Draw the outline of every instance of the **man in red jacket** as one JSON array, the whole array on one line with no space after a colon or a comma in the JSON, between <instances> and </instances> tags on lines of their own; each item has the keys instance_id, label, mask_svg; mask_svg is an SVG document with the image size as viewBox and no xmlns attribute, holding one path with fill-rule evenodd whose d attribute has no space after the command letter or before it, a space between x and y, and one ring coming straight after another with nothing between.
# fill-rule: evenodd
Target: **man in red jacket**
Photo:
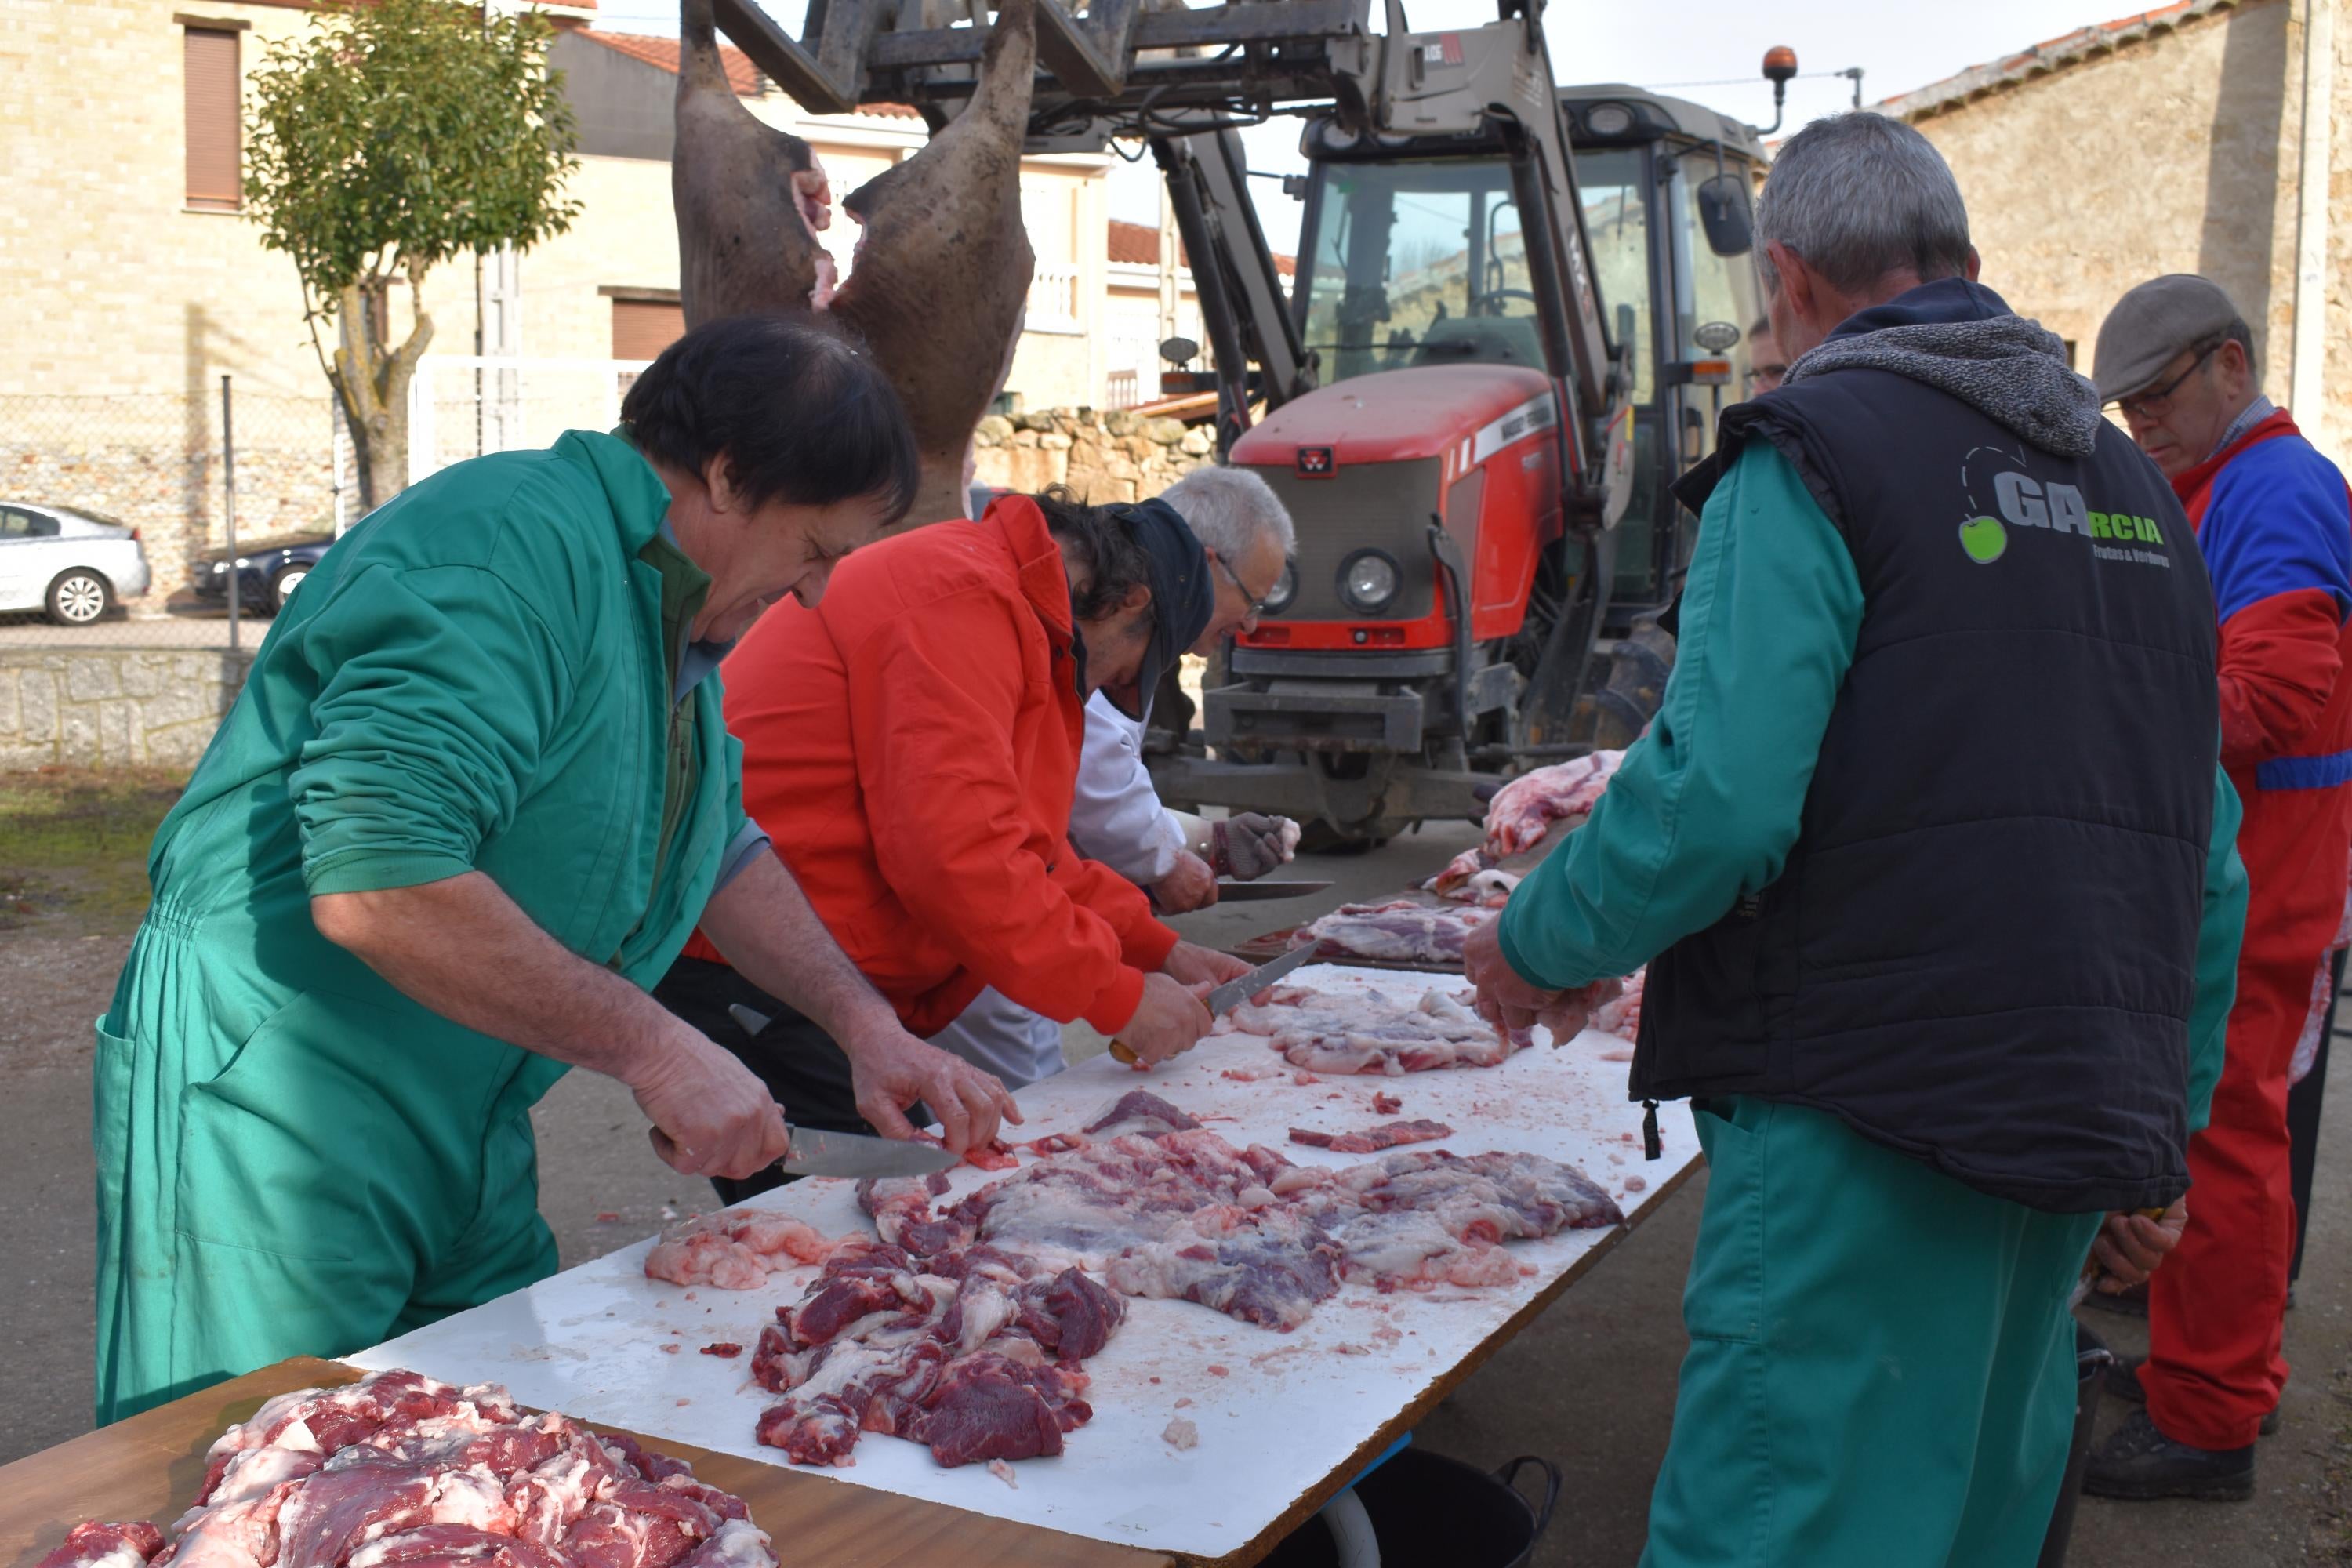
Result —
<instances>
[{"instance_id":1,"label":"man in red jacket","mask_svg":"<svg viewBox=\"0 0 2352 1568\"><path fill-rule=\"evenodd\" d=\"M1149 689L1209 623L1215 593L1199 542L1168 507L1091 508L1052 494L1001 497L980 521L939 522L861 549L837 567L817 608L780 604L743 637L725 664L727 726L744 743L743 801L849 958L919 1037L945 1027L987 984L1054 1020L1083 1019L1153 1063L1191 1047L1212 1025L1199 991L1247 971L1240 962L1185 942L1154 918L1140 889L1071 849L1066 836L1089 694ZM748 1063L799 1125L891 1131L892 1107L856 1103L841 1052L811 1023L733 973L698 936L655 994ZM951 1143L982 1142L1012 1103L994 1077L967 1066L958 1104L931 1105ZM778 1183L774 1173L715 1184L730 1203Z\"/></svg>"},{"instance_id":2,"label":"man in red jacket","mask_svg":"<svg viewBox=\"0 0 2352 1568\"><path fill-rule=\"evenodd\" d=\"M2286 1110L2290 1065L2319 967L2345 913L2347 855L2352 855L2352 681L2341 678L2352 644L2352 498L2341 475L2258 390L2252 332L2222 289L2200 276L2168 275L2136 287L2116 306L2098 334L2095 382L2181 498L2209 568L2220 618L2221 755L2244 806L2238 845L2249 878L2249 905L2225 1058L2208 1127L2190 1141L2189 1221L2172 1258L2149 1282L2150 1355L2120 1390L2147 1403L2090 1462L2086 1488L2105 1497L2244 1499L2252 1493L2254 1441L2274 1412L2289 1370L2282 1355L2283 1320L2295 1228Z\"/></svg>"}]
</instances>

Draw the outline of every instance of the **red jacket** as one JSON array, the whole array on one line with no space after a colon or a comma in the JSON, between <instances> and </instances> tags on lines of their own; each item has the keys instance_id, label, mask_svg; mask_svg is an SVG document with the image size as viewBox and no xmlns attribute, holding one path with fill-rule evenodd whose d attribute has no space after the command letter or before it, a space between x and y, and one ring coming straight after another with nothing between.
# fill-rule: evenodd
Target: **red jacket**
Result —
<instances>
[{"instance_id":1,"label":"red jacket","mask_svg":"<svg viewBox=\"0 0 2352 1568\"><path fill-rule=\"evenodd\" d=\"M1086 721L1076 678L1068 586L1059 549L1034 501L1012 496L994 502L982 520L926 525L856 552L835 570L817 610L782 602L761 617L724 664L727 726L744 743L743 797L839 944L917 1035L946 1026L986 984L1058 1022L1081 1017L1108 1035L1133 1017L1147 972L1159 968L1177 942L1133 884L1073 851L1066 837ZM698 933L688 952L716 961L721 955Z\"/></svg>"}]
</instances>

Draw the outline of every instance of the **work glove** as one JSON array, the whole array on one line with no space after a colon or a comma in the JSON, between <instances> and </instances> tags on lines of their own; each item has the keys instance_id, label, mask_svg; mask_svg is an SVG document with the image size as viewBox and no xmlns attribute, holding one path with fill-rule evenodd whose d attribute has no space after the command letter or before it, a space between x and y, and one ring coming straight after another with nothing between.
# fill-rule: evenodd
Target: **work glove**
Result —
<instances>
[{"instance_id":1,"label":"work glove","mask_svg":"<svg viewBox=\"0 0 2352 1568\"><path fill-rule=\"evenodd\" d=\"M1244 812L1212 824L1209 862L1217 874L1245 881L1260 878L1293 858L1302 832L1298 824L1287 818Z\"/></svg>"}]
</instances>

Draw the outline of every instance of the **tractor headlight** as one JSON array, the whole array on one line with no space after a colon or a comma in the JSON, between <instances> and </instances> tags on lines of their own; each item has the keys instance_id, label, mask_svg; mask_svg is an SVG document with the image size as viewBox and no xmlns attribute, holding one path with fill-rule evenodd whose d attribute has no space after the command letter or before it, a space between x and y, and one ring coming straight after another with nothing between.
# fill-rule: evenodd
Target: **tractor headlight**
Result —
<instances>
[{"instance_id":1,"label":"tractor headlight","mask_svg":"<svg viewBox=\"0 0 2352 1568\"><path fill-rule=\"evenodd\" d=\"M1263 612L1268 615L1278 615L1286 610L1296 598L1297 584L1295 563L1286 561L1282 573L1263 601Z\"/></svg>"},{"instance_id":2,"label":"tractor headlight","mask_svg":"<svg viewBox=\"0 0 2352 1568\"><path fill-rule=\"evenodd\" d=\"M1384 612L1396 597L1400 584L1400 573L1394 560L1377 549L1356 552L1343 562L1339 579L1339 590L1342 600L1360 614L1375 615Z\"/></svg>"}]
</instances>

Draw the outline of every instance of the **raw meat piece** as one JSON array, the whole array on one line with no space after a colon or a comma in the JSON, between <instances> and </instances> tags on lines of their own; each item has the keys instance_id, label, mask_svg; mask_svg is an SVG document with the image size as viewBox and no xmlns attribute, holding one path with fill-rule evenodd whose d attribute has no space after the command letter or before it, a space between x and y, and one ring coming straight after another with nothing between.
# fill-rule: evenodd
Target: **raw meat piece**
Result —
<instances>
[{"instance_id":1,"label":"raw meat piece","mask_svg":"<svg viewBox=\"0 0 2352 1568\"><path fill-rule=\"evenodd\" d=\"M1615 1035L1630 1042L1637 1039L1646 977L1645 966L1619 983L1621 988L1614 998L1602 1004L1593 1014L1591 1027Z\"/></svg>"},{"instance_id":2,"label":"raw meat piece","mask_svg":"<svg viewBox=\"0 0 2352 1568\"><path fill-rule=\"evenodd\" d=\"M1108 1132L1139 1132L1152 1134L1200 1128L1201 1122L1151 1092L1139 1089L1128 1091L1087 1123L1082 1131L1089 1136L1099 1136Z\"/></svg>"},{"instance_id":3,"label":"raw meat piece","mask_svg":"<svg viewBox=\"0 0 2352 1568\"><path fill-rule=\"evenodd\" d=\"M1412 1142L1435 1141L1453 1136L1454 1129L1441 1122L1424 1119L1390 1122L1356 1132L1334 1133L1291 1128L1288 1134L1290 1142L1344 1153L1370 1153Z\"/></svg>"},{"instance_id":4,"label":"raw meat piece","mask_svg":"<svg viewBox=\"0 0 2352 1568\"><path fill-rule=\"evenodd\" d=\"M1603 1227L1622 1223L1622 1213L1606 1193L1574 1168L1532 1154L1495 1152L1465 1158L1436 1150L1392 1153L1337 1171L1313 1171L1294 1190L1297 1205L1329 1229L1344 1250L1346 1278L1362 1279L1382 1289L1447 1283L1473 1288L1511 1282L1519 1267L1499 1245L1506 1240L1550 1236L1563 1229Z\"/></svg>"},{"instance_id":5,"label":"raw meat piece","mask_svg":"<svg viewBox=\"0 0 2352 1568\"><path fill-rule=\"evenodd\" d=\"M199 1502L174 1526L175 1542L152 1559L155 1568L776 1568L767 1537L748 1522L741 1500L695 1480L684 1463L648 1454L628 1438L601 1438L558 1415L527 1415L497 1386L453 1387L406 1371L385 1371L345 1388L305 1390L269 1401L251 1420L229 1429L212 1447ZM148 1542L131 1541L127 1557L88 1555L58 1559L58 1566L131 1568L147 1560ZM68 1542L95 1543L100 1527L82 1527Z\"/></svg>"},{"instance_id":6,"label":"raw meat piece","mask_svg":"<svg viewBox=\"0 0 2352 1568\"><path fill-rule=\"evenodd\" d=\"M702 1346L698 1353L723 1359L731 1359L742 1354L741 1343L731 1342L717 1342Z\"/></svg>"},{"instance_id":7,"label":"raw meat piece","mask_svg":"<svg viewBox=\"0 0 2352 1568\"><path fill-rule=\"evenodd\" d=\"M668 1230L646 1257L646 1276L686 1286L710 1285L735 1291L762 1287L771 1272L822 1261L837 1243L801 1221L764 1209L737 1208L693 1217Z\"/></svg>"},{"instance_id":8,"label":"raw meat piece","mask_svg":"<svg viewBox=\"0 0 2352 1568\"><path fill-rule=\"evenodd\" d=\"M1196 1425L1189 1418L1179 1416L1171 1419L1161 1434L1163 1441L1181 1451L1197 1447L1199 1438Z\"/></svg>"},{"instance_id":9,"label":"raw meat piece","mask_svg":"<svg viewBox=\"0 0 2352 1568\"><path fill-rule=\"evenodd\" d=\"M1423 993L1409 1008L1377 988L1352 994L1322 993L1301 987L1277 987L1266 1005L1243 1005L1219 1022L1219 1029L1261 1035L1293 1065L1314 1072L1397 1076L1406 1072L1495 1066L1533 1042L1524 1032L1505 1037L1465 1007L1456 996L1434 988Z\"/></svg>"},{"instance_id":10,"label":"raw meat piece","mask_svg":"<svg viewBox=\"0 0 2352 1568\"><path fill-rule=\"evenodd\" d=\"M966 1149L960 1163L985 1171L995 1172L1015 1168L1019 1162L1013 1150L1000 1140L993 1140L988 1143ZM943 1138L929 1132L917 1132L916 1140L943 1149L947 1146Z\"/></svg>"},{"instance_id":11,"label":"raw meat piece","mask_svg":"<svg viewBox=\"0 0 2352 1568\"><path fill-rule=\"evenodd\" d=\"M1490 803L1486 813L1485 850L1491 862L1533 848L1543 840L1552 822L1588 817L1623 760L1622 751L1598 751L1568 762L1537 769L1505 784Z\"/></svg>"},{"instance_id":12,"label":"raw meat piece","mask_svg":"<svg viewBox=\"0 0 2352 1568\"><path fill-rule=\"evenodd\" d=\"M1348 904L1295 931L1290 941L1293 947L1315 944L1318 959L1355 959L1461 970L1467 934L1495 918L1495 910L1454 904L1429 905L1407 898L1377 904Z\"/></svg>"},{"instance_id":13,"label":"raw meat piece","mask_svg":"<svg viewBox=\"0 0 2352 1568\"><path fill-rule=\"evenodd\" d=\"M1496 910L1505 907L1523 874L1490 867L1483 847L1463 851L1436 875L1421 884L1423 889L1452 900Z\"/></svg>"},{"instance_id":14,"label":"raw meat piece","mask_svg":"<svg viewBox=\"0 0 2352 1568\"><path fill-rule=\"evenodd\" d=\"M1079 1362L1099 1351L1125 1312L1118 1299L1072 1268L1055 1271L988 1247L970 1247L918 1261L896 1245L871 1243L843 1247L825 1264L825 1276L798 1305L778 1309L778 1324L763 1331L751 1368L761 1385L786 1396L761 1415L757 1436L797 1462L846 1464L862 1432L879 1431L926 1443L942 1466L1060 1453L1063 1434L1090 1418Z\"/></svg>"},{"instance_id":15,"label":"raw meat piece","mask_svg":"<svg viewBox=\"0 0 2352 1568\"><path fill-rule=\"evenodd\" d=\"M1010 1488L1018 1489L1017 1478L1010 1464L1002 1459L991 1459L986 1467L989 1472Z\"/></svg>"},{"instance_id":16,"label":"raw meat piece","mask_svg":"<svg viewBox=\"0 0 2352 1568\"><path fill-rule=\"evenodd\" d=\"M116 1523L89 1521L74 1526L62 1544L41 1560L37 1568L138 1568L163 1549L163 1533L149 1521L133 1521Z\"/></svg>"},{"instance_id":17,"label":"raw meat piece","mask_svg":"<svg viewBox=\"0 0 2352 1568\"><path fill-rule=\"evenodd\" d=\"M1376 1091L1372 1099L1371 1107L1375 1114L1394 1115L1402 1109L1402 1098L1384 1091Z\"/></svg>"}]
</instances>

